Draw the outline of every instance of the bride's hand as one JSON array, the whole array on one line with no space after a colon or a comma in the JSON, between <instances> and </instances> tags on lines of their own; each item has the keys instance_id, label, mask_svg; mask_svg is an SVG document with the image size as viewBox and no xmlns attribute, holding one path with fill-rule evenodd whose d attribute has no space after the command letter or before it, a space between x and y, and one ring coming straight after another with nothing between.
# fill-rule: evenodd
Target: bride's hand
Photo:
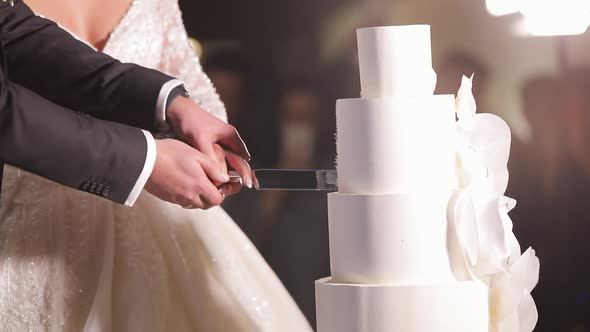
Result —
<instances>
[{"instance_id":1,"label":"bride's hand","mask_svg":"<svg viewBox=\"0 0 590 332\"><path fill-rule=\"evenodd\" d=\"M147 191L161 199L180 205L186 208L194 208L207 209L222 203L225 196L213 183L225 183L229 181L229 177L226 171L215 160L192 148L188 145L180 141L172 139L156 140L157 152L156 162L150 177L145 187Z\"/></svg>"},{"instance_id":2,"label":"bride's hand","mask_svg":"<svg viewBox=\"0 0 590 332\"><path fill-rule=\"evenodd\" d=\"M166 112L168 121L179 138L196 149L213 158L215 157L214 150L214 144L217 143L225 149L239 156L246 161L250 161L250 155L246 146L235 128L205 111L195 103L188 99L183 97L176 97L170 104Z\"/></svg>"},{"instance_id":3,"label":"bride's hand","mask_svg":"<svg viewBox=\"0 0 590 332\"><path fill-rule=\"evenodd\" d=\"M238 193L241 189L243 184L250 188L252 187L252 173L249 164L240 156L230 151L224 149L218 144L213 144L212 152L217 162L227 174L228 168L237 171L240 176L242 181L238 182L226 182L228 183L214 182L214 183L224 195L230 195Z\"/></svg>"}]
</instances>

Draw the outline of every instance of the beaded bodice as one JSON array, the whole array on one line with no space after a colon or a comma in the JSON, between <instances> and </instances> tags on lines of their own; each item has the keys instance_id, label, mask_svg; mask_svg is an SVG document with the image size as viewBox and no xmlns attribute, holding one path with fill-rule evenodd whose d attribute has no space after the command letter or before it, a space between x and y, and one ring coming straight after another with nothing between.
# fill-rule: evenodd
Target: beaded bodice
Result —
<instances>
[{"instance_id":1,"label":"beaded bodice","mask_svg":"<svg viewBox=\"0 0 590 332\"><path fill-rule=\"evenodd\" d=\"M177 0L134 0L119 23L113 30L103 49L104 52L123 62L135 63L149 68L153 68L175 77L183 81L192 98L206 110L225 121L227 120L225 108L208 77L204 74L198 58L189 43Z\"/></svg>"}]
</instances>

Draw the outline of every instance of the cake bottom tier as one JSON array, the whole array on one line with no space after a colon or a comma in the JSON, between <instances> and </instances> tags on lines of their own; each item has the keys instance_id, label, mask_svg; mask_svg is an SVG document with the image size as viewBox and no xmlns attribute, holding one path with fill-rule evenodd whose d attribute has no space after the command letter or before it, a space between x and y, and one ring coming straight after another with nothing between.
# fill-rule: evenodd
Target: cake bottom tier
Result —
<instances>
[{"instance_id":1,"label":"cake bottom tier","mask_svg":"<svg viewBox=\"0 0 590 332\"><path fill-rule=\"evenodd\" d=\"M458 282L438 285L403 286L355 284L332 283L330 277L315 281L316 298L317 332L444 332L448 331L459 332L489 332L488 288L482 283L473 281Z\"/></svg>"}]
</instances>

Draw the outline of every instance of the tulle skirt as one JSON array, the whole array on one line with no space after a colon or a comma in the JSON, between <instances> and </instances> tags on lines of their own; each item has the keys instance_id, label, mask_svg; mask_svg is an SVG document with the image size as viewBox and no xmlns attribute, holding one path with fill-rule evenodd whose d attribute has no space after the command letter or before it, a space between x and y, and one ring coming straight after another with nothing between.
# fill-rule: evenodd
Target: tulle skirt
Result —
<instances>
[{"instance_id":1,"label":"tulle skirt","mask_svg":"<svg viewBox=\"0 0 590 332\"><path fill-rule=\"evenodd\" d=\"M187 210L160 200L145 191L132 209L100 198L70 189L11 167L6 167L0 214L0 330L7 331L312 331L310 326L284 287L253 245L220 206L209 210Z\"/></svg>"}]
</instances>

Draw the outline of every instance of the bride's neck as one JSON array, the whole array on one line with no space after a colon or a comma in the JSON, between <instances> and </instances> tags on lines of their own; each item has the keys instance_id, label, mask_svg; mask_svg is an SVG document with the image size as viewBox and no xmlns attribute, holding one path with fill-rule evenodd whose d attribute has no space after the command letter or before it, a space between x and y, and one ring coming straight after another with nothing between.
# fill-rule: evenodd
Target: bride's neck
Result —
<instances>
[{"instance_id":1,"label":"bride's neck","mask_svg":"<svg viewBox=\"0 0 590 332\"><path fill-rule=\"evenodd\" d=\"M99 50L103 49L110 35L127 11L133 0L54 0L50 1L46 0L27 0L26 2L36 14L41 15L49 19L53 20L78 37L92 45Z\"/></svg>"}]
</instances>

